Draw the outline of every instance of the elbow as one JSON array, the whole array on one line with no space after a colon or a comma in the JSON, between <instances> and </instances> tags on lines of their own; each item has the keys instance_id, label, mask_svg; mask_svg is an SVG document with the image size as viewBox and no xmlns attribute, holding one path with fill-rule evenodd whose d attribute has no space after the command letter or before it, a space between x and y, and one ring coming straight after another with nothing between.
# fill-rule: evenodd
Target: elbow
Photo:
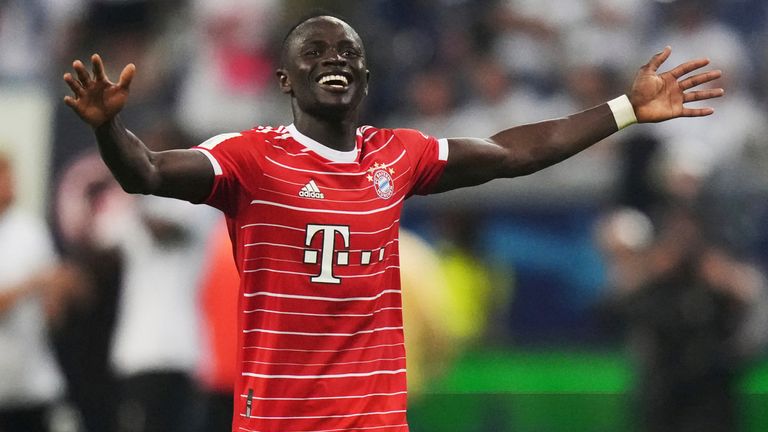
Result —
<instances>
[{"instance_id":1,"label":"elbow","mask_svg":"<svg viewBox=\"0 0 768 432\"><path fill-rule=\"evenodd\" d=\"M153 194L157 189L157 182L147 177L119 178L118 176L117 180L124 192L131 194L139 194L148 195Z\"/></svg>"}]
</instances>

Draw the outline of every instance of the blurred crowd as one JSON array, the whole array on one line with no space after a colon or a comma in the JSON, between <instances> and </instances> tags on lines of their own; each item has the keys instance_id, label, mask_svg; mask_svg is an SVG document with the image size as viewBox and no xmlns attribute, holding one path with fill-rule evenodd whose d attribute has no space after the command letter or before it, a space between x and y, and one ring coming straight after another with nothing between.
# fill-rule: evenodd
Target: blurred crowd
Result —
<instances>
[{"instance_id":1,"label":"blurred crowd","mask_svg":"<svg viewBox=\"0 0 768 432\"><path fill-rule=\"evenodd\" d=\"M725 98L712 102L716 117L632 127L560 165L517 182L523 187L492 189L492 194L455 193L426 210L427 219L444 221L421 233L433 241L431 247L411 239L416 262L434 264L428 248L438 249L445 276L420 280L418 265L410 285L429 286L432 297L418 294L405 302L441 304L457 318L446 325L434 311L413 306L406 320L415 337L434 342L422 353L408 349L415 369L430 355L449 361L458 347L489 334L492 315L526 291L509 267L496 279L483 240L483 211L567 206L575 199L592 209L597 234L592 247L601 251L606 274L595 309L624 324L641 373L666 377L641 389L649 423L675 424L675 430L734 430L732 414L716 396L730 393L739 371L763 352L768 327L764 271L768 265L768 106L768 3L761 0L288 0L0 0L0 114L19 109L16 95L40 100L30 123L2 125L19 142L33 130L44 130L40 151L0 134L0 254L0 345L0 432L46 430L33 419L54 418L59 432L214 430L229 421L234 338L229 331L237 283L222 220L203 208L122 193L98 157L91 132L60 100L68 92L61 76L74 61L100 52L113 79L127 62L138 67L123 121L153 149L188 148L214 135L262 125L290 124L289 104L278 90L274 73L284 32L298 19L316 7L347 17L365 41L372 82L362 122L383 127L412 127L437 136L487 136L511 126L567 114L599 104L626 92L637 69L664 46L672 45L669 67L689 58L708 57L724 74ZM13 207L13 164L23 180L51 176L42 194L43 212L22 217ZM676 424L658 395L712 396ZM721 413L722 429L684 425L701 411ZM547 257L562 266L574 265L565 256ZM452 287L439 302L439 280ZM66 399L74 409L50 410ZM46 154L25 165L25 154ZM35 255L18 254L34 246Z\"/></svg>"}]
</instances>

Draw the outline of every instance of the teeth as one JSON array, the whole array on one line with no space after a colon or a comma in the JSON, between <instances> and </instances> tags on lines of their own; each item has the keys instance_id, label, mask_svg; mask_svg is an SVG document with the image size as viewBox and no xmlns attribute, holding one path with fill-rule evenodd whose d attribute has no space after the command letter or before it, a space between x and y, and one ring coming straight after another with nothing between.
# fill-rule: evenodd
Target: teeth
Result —
<instances>
[{"instance_id":1,"label":"teeth","mask_svg":"<svg viewBox=\"0 0 768 432\"><path fill-rule=\"evenodd\" d=\"M345 76L341 75L328 75L321 77L318 81L319 84L326 84L330 82L336 82L330 85L334 87L340 87L348 85L348 80Z\"/></svg>"}]
</instances>

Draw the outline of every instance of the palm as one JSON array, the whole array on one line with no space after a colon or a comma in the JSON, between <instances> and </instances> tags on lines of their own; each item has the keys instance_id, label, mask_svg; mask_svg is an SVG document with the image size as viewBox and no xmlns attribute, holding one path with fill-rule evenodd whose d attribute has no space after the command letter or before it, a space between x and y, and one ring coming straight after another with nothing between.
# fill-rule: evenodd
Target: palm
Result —
<instances>
[{"instance_id":1,"label":"palm","mask_svg":"<svg viewBox=\"0 0 768 432\"><path fill-rule=\"evenodd\" d=\"M669 56L672 50L668 47L663 51L656 55L645 65L639 71L631 88L629 97L639 123L658 122L679 117L690 117L705 116L713 113L712 108L688 108L683 104L690 102L704 100L722 96L725 92L720 88L687 91L693 88L721 77L721 72L717 70L699 73L687 78L681 78L686 74L704 67L710 62L706 59L693 60L682 64L664 73L657 74L657 70Z\"/></svg>"},{"instance_id":2,"label":"palm","mask_svg":"<svg viewBox=\"0 0 768 432\"><path fill-rule=\"evenodd\" d=\"M74 61L73 66L77 75L77 80L69 73L65 74L64 79L72 90L75 96L65 96L65 103L69 106L87 123L93 127L103 124L115 117L123 109L129 94L129 88L135 69L132 64L125 67L122 72L118 83L113 83L106 77L101 59L95 54L92 58L93 66L93 74L91 75L80 61Z\"/></svg>"}]
</instances>

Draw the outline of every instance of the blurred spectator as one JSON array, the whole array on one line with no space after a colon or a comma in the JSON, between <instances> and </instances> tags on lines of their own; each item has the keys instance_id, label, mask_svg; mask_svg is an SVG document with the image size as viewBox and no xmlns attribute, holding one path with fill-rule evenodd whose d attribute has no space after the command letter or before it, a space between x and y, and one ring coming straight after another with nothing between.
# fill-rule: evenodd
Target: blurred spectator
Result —
<instances>
[{"instance_id":1,"label":"blurred spectator","mask_svg":"<svg viewBox=\"0 0 768 432\"><path fill-rule=\"evenodd\" d=\"M751 136L737 156L720 162L714 171L701 185L700 199L697 204L703 210L703 221L708 235L741 257L758 260L764 268L768 268L768 201L768 138L768 132L763 124L763 128L754 128Z\"/></svg>"},{"instance_id":2,"label":"blurred spectator","mask_svg":"<svg viewBox=\"0 0 768 432\"><path fill-rule=\"evenodd\" d=\"M519 76L528 83L539 89L548 90L558 81L559 63L564 57L563 32L571 26L584 20L589 11L585 0L577 0L566 2L554 0L506 0L499 2L499 7L493 12L491 20L500 35L496 42L495 53L496 57L505 61L507 69Z\"/></svg>"},{"instance_id":3,"label":"blurred spectator","mask_svg":"<svg viewBox=\"0 0 768 432\"><path fill-rule=\"evenodd\" d=\"M82 295L61 302L62 313L52 333L58 359L67 380L68 397L80 413L82 426L86 432L115 431L114 419L116 411L116 382L109 363L109 353L114 327L121 276L121 256L115 248L105 248L99 244L95 227L102 224L101 219L110 217L113 207L122 208L129 197L123 192L94 149L77 157L63 168L55 195L54 219L62 254L88 277L89 283L81 285Z\"/></svg>"},{"instance_id":4,"label":"blurred spectator","mask_svg":"<svg viewBox=\"0 0 768 432\"><path fill-rule=\"evenodd\" d=\"M629 346L636 362L640 420L644 430L658 432L718 431L729 432L739 430L736 383L748 360L760 352L766 343L765 329L768 324L768 294L764 276L753 266L737 260L705 241L696 218L686 207L672 207L666 212L658 235L654 236L650 220L638 211L622 209L609 213L597 227L598 242L605 256L610 287L602 306L607 313L627 325Z\"/></svg>"},{"instance_id":5,"label":"blurred spectator","mask_svg":"<svg viewBox=\"0 0 768 432\"><path fill-rule=\"evenodd\" d=\"M472 62L467 80L471 85L469 90L471 94L469 102L456 111L452 123L459 125L453 128L455 133L467 136L490 136L497 132L514 125L541 120L552 114L553 109L551 101L542 97L506 71L503 66L498 60L488 57L481 57ZM434 133L444 133L442 130Z\"/></svg>"},{"instance_id":6,"label":"blurred spectator","mask_svg":"<svg viewBox=\"0 0 768 432\"><path fill-rule=\"evenodd\" d=\"M404 127L418 128L425 133L434 133L440 136L455 136L460 135L461 125L456 125L451 118L457 97L454 86L450 76L437 69L429 69L419 74L409 83L408 92L408 110L400 111L398 116L389 122Z\"/></svg>"},{"instance_id":7,"label":"blurred spectator","mask_svg":"<svg viewBox=\"0 0 768 432\"><path fill-rule=\"evenodd\" d=\"M194 401L194 372L198 362L199 344L199 318L197 301L207 228L211 219L205 208L195 207L189 203L153 197L140 197L134 204L111 217L107 224L99 228L105 242L119 247L124 257L124 274L111 357L112 364L120 382L121 401L118 414L119 431L185 431L191 428L190 409Z\"/></svg>"},{"instance_id":8,"label":"blurred spectator","mask_svg":"<svg viewBox=\"0 0 768 432\"><path fill-rule=\"evenodd\" d=\"M277 25L281 23L281 12L284 4L276 0L231 0L214 2L197 0L192 2L192 16L195 32L191 35L195 41L191 59L180 92L180 98L177 108L180 121L190 133L200 136L209 136L223 131L240 130L246 125L278 123L289 116L288 108L281 97L273 75L277 65L273 52L267 48L277 44L274 33Z\"/></svg>"},{"instance_id":9,"label":"blurred spectator","mask_svg":"<svg viewBox=\"0 0 768 432\"><path fill-rule=\"evenodd\" d=\"M49 291L65 290L74 281L73 274L64 267L57 267L57 261L50 235L44 222L14 207L14 184L12 162L8 156L0 154L0 348L0 429L4 432L44 432L49 430L47 423L53 407L64 395L64 383L47 340L46 312L56 305L50 304Z\"/></svg>"}]
</instances>

